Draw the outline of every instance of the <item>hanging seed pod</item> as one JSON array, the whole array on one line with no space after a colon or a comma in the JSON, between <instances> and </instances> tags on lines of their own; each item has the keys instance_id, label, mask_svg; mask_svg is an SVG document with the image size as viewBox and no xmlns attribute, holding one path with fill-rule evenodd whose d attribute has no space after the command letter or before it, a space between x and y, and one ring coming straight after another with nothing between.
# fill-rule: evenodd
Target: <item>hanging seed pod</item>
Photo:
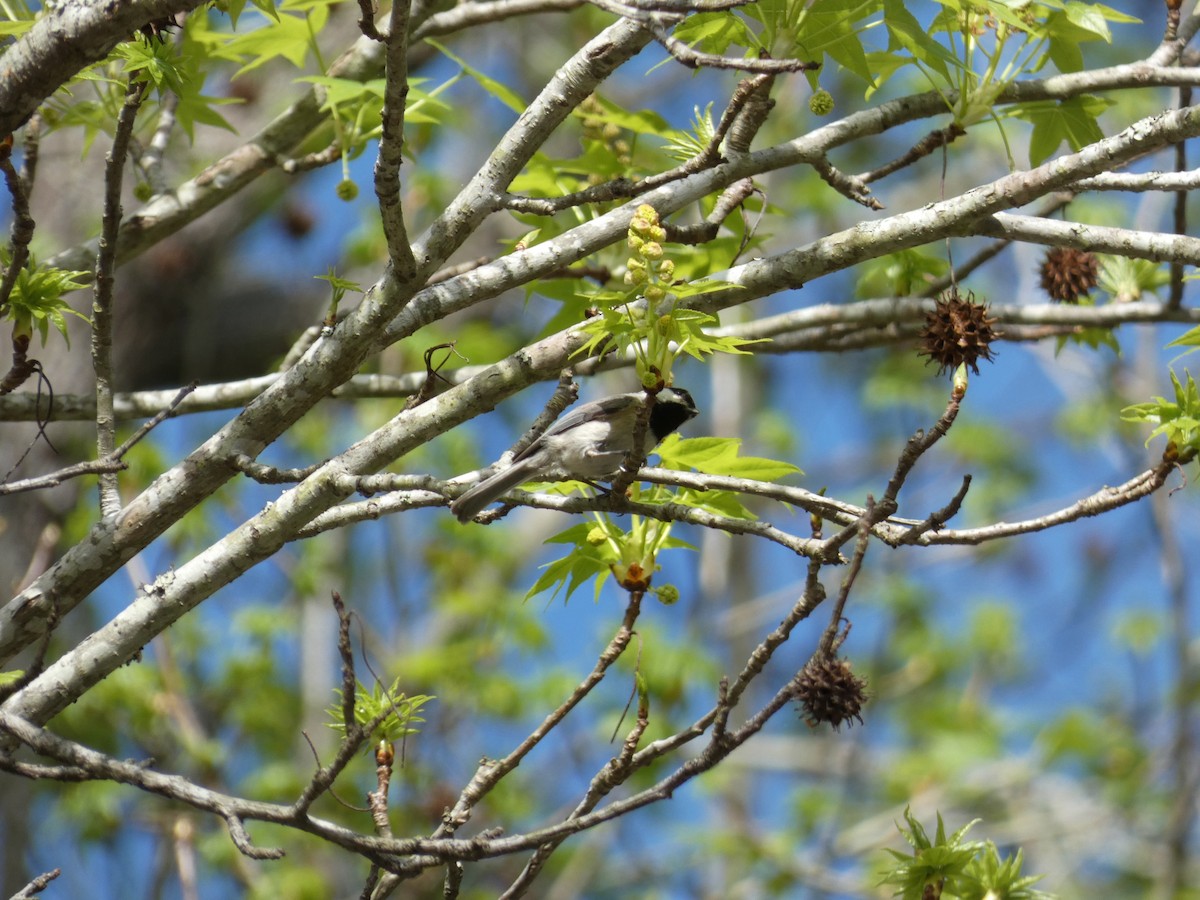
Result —
<instances>
[{"instance_id":1,"label":"hanging seed pod","mask_svg":"<svg viewBox=\"0 0 1200 900\"><path fill-rule=\"evenodd\" d=\"M919 353L939 365L938 375L949 369L954 370L965 363L978 375L978 359L992 361L991 345L1000 335L992 328L996 320L987 316L987 309L984 305L975 303L972 293L965 300L952 288L947 294L937 300L935 309L927 314L925 326L920 335Z\"/></svg>"},{"instance_id":2,"label":"hanging seed pod","mask_svg":"<svg viewBox=\"0 0 1200 900\"><path fill-rule=\"evenodd\" d=\"M1072 248L1056 247L1048 250L1040 269L1042 287L1054 301L1076 304L1080 298L1087 295L1097 284L1099 266L1097 257L1091 252Z\"/></svg>"},{"instance_id":3,"label":"hanging seed pod","mask_svg":"<svg viewBox=\"0 0 1200 900\"><path fill-rule=\"evenodd\" d=\"M862 723L861 710L867 699L865 680L855 675L848 661L832 657L820 656L809 661L797 676L794 696L799 706L799 712L811 728L828 721L836 731L842 722L857 720Z\"/></svg>"}]
</instances>

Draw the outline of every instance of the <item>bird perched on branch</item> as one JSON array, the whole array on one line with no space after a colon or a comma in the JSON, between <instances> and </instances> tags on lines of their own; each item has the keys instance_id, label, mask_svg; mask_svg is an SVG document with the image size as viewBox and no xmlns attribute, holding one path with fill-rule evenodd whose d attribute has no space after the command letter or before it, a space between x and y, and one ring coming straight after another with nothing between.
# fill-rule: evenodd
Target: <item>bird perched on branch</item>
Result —
<instances>
[{"instance_id":1,"label":"bird perched on branch","mask_svg":"<svg viewBox=\"0 0 1200 900\"><path fill-rule=\"evenodd\" d=\"M474 517L488 505L519 485L531 481L578 480L593 483L612 479L620 472L622 465L633 449L639 418L649 400L646 392L632 392L607 397L581 405L558 420L515 458L512 464L480 482L451 503L450 508L461 522ZM697 408L689 392L681 388L668 387L655 394L646 420L641 450L643 456L653 450L663 439L697 414Z\"/></svg>"}]
</instances>

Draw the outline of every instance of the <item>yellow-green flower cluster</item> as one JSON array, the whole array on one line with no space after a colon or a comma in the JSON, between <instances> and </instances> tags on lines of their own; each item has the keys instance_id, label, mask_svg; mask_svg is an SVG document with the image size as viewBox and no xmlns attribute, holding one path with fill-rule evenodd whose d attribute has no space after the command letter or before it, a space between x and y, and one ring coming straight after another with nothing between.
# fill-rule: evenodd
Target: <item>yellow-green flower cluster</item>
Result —
<instances>
[{"instance_id":1,"label":"yellow-green flower cluster","mask_svg":"<svg viewBox=\"0 0 1200 900\"><path fill-rule=\"evenodd\" d=\"M662 243L666 238L666 233L662 226L657 212L651 205L643 204L637 209L628 229L627 243L635 255L629 258L624 279L626 284L639 286L639 292L648 301L653 304L663 300L674 277L675 265L673 261L665 258Z\"/></svg>"},{"instance_id":2,"label":"yellow-green flower cluster","mask_svg":"<svg viewBox=\"0 0 1200 900\"><path fill-rule=\"evenodd\" d=\"M583 137L585 141L594 141L603 145L613 156L620 166L627 169L632 163L632 148L628 140L622 137L622 129L616 123L607 120L608 113L595 95L590 95L580 106L580 111L583 115ZM610 176L597 172L591 172L588 176L588 183L592 185L603 183Z\"/></svg>"}]
</instances>

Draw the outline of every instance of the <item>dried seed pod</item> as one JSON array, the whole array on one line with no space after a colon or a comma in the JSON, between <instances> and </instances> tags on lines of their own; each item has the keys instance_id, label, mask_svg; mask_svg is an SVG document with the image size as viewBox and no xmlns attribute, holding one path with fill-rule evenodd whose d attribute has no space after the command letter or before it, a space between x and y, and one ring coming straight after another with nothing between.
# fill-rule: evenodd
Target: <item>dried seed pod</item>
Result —
<instances>
[{"instance_id":1,"label":"dried seed pod","mask_svg":"<svg viewBox=\"0 0 1200 900\"><path fill-rule=\"evenodd\" d=\"M856 720L862 723L861 710L867 699L865 680L855 675L849 662L835 657L818 656L808 662L795 679L794 697L798 703L800 712L810 727L814 727L828 721L836 731L842 722Z\"/></svg>"},{"instance_id":2,"label":"dried seed pod","mask_svg":"<svg viewBox=\"0 0 1200 900\"><path fill-rule=\"evenodd\" d=\"M1092 252L1066 247L1056 247L1048 250L1040 270L1042 287L1055 302L1078 303L1080 298L1087 295L1097 284L1099 265L1097 257Z\"/></svg>"},{"instance_id":3,"label":"dried seed pod","mask_svg":"<svg viewBox=\"0 0 1200 900\"><path fill-rule=\"evenodd\" d=\"M964 299L953 289L936 302L935 309L927 314L925 327L920 334L919 352L938 364L938 375L949 369L953 370L966 363L978 375L978 359L992 360L991 344L1000 337L993 327L996 319L988 317L986 306L974 302L973 293Z\"/></svg>"}]
</instances>

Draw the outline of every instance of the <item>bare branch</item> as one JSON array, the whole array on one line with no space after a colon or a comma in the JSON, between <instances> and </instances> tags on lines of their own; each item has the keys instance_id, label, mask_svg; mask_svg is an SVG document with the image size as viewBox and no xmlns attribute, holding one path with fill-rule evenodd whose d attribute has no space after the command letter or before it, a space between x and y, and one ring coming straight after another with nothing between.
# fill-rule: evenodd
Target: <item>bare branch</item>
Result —
<instances>
[{"instance_id":1,"label":"bare branch","mask_svg":"<svg viewBox=\"0 0 1200 900\"><path fill-rule=\"evenodd\" d=\"M178 95L170 93L163 97L159 113L159 122L148 146L138 155L137 164L143 173L153 195L162 194L168 190L168 185L163 167L163 159L177 121L175 112L179 103Z\"/></svg>"},{"instance_id":2,"label":"bare branch","mask_svg":"<svg viewBox=\"0 0 1200 900\"><path fill-rule=\"evenodd\" d=\"M1200 258L1200 239L1189 236L1140 231L1110 226L1102 226L1008 213L998 213L971 226L972 233L1055 246L1066 246L1161 262L1175 262L1192 265Z\"/></svg>"},{"instance_id":3,"label":"bare branch","mask_svg":"<svg viewBox=\"0 0 1200 900\"><path fill-rule=\"evenodd\" d=\"M358 0L360 14L360 18L358 24L360 30L364 36L373 40L384 40L376 28L374 16L375 16L374 0Z\"/></svg>"},{"instance_id":4,"label":"bare branch","mask_svg":"<svg viewBox=\"0 0 1200 900\"><path fill-rule=\"evenodd\" d=\"M0 496L20 493L56 487L72 479L89 475L115 473L128 468L127 463L111 458L100 460L88 461L72 465L48 474L0 484Z\"/></svg>"},{"instance_id":5,"label":"bare branch","mask_svg":"<svg viewBox=\"0 0 1200 900\"><path fill-rule=\"evenodd\" d=\"M460 246L470 232L491 212L512 181L563 120L607 77L648 43L650 36L636 23L623 19L602 32L559 68L555 75L498 143L486 162L424 235L413 246L414 257L440 265Z\"/></svg>"},{"instance_id":6,"label":"bare branch","mask_svg":"<svg viewBox=\"0 0 1200 900\"><path fill-rule=\"evenodd\" d=\"M405 106L409 90L408 77L408 37L411 0L398 0L392 4L386 41L385 92L381 123L382 132L375 168L375 189L390 261L401 281L409 281L414 275L417 267L409 243L404 219L401 192L400 167L403 159Z\"/></svg>"},{"instance_id":7,"label":"bare branch","mask_svg":"<svg viewBox=\"0 0 1200 900\"><path fill-rule=\"evenodd\" d=\"M915 297L861 301L853 304L818 304L778 315L714 329L715 334L753 339L767 337L773 340L756 349L760 353L784 353L799 349L842 350L847 334L863 332L876 338L866 346L896 343L915 334L931 304ZM1007 326L1041 326L1064 329L1089 328L1115 328L1127 324L1171 322L1200 325L1200 309L1171 310L1166 304L1151 300L1091 307L1050 304L1013 305L992 303L988 312ZM282 378L281 372L270 375L196 388L176 411L181 414L236 408L249 403ZM425 372L414 372L399 376L355 375L331 394L338 399L378 398L405 398L417 393L425 379ZM114 394L114 410L118 421L152 415L172 400L174 390ZM94 397L56 394L50 421L88 420L94 417ZM17 394L0 397L0 421L33 421L38 418L33 395ZM443 373L450 386L465 383L487 370L487 366L465 366ZM1023 335L1017 328L1007 327L1005 339L1034 340L1062 332ZM603 363L605 368L632 364L632 358L624 360L609 358ZM595 369L591 362L578 365L580 373L592 374ZM910 332L888 332L892 326L914 326Z\"/></svg>"},{"instance_id":8,"label":"bare branch","mask_svg":"<svg viewBox=\"0 0 1200 900\"><path fill-rule=\"evenodd\" d=\"M105 458L73 465L49 474L19 481L0 484L0 495L23 492L57 486L67 480L84 475L125 470L127 466L121 459L154 428L167 418L175 414L177 406L196 386L192 384L178 391L170 404L159 412Z\"/></svg>"},{"instance_id":9,"label":"bare branch","mask_svg":"<svg viewBox=\"0 0 1200 900\"><path fill-rule=\"evenodd\" d=\"M281 848L262 848L255 846L252 842L241 818L233 814L229 814L224 817L230 837L237 848L243 855L251 859L268 860L282 859L286 854Z\"/></svg>"},{"instance_id":10,"label":"bare branch","mask_svg":"<svg viewBox=\"0 0 1200 900\"><path fill-rule=\"evenodd\" d=\"M21 269L25 266L29 258L29 245L33 237L36 225L30 213L27 183L18 174L11 160L11 144L0 146L0 169L3 173L10 196L13 218L10 234L11 259L0 281L0 313L7 304Z\"/></svg>"},{"instance_id":11,"label":"bare branch","mask_svg":"<svg viewBox=\"0 0 1200 900\"><path fill-rule=\"evenodd\" d=\"M599 657L591 673L579 684L568 698L546 717L542 723L503 759L483 761L453 807L444 814L442 823L434 833L434 839L449 837L470 820L474 808L506 774L516 767L592 690L603 678L611 666L625 652L633 633L633 627L641 610L641 595L633 594L628 602L622 622L611 640Z\"/></svg>"},{"instance_id":12,"label":"bare branch","mask_svg":"<svg viewBox=\"0 0 1200 900\"><path fill-rule=\"evenodd\" d=\"M584 5L585 0L493 0L487 3L465 3L432 15L415 30L413 40L453 33L477 26L515 17L550 12L568 12Z\"/></svg>"},{"instance_id":13,"label":"bare branch","mask_svg":"<svg viewBox=\"0 0 1200 900\"><path fill-rule=\"evenodd\" d=\"M1002 522L976 528L944 531L924 535L918 543L922 545L943 544L978 544L1002 538L1033 533L1085 518L1095 516L1132 503L1160 489L1165 483L1168 476L1179 468L1176 461L1163 461L1153 468L1116 487L1106 487L1071 505L1055 512L1013 523Z\"/></svg>"},{"instance_id":14,"label":"bare branch","mask_svg":"<svg viewBox=\"0 0 1200 900\"><path fill-rule=\"evenodd\" d=\"M55 879L61 874L61 868L56 868L35 878L21 890L10 899L13 900L31 900L39 894Z\"/></svg>"},{"instance_id":15,"label":"bare branch","mask_svg":"<svg viewBox=\"0 0 1200 900\"><path fill-rule=\"evenodd\" d=\"M813 167L824 182L844 196L872 210L880 210L884 208L884 204L877 198L873 196L865 180L861 178L843 173L831 164L826 157L823 156L813 162Z\"/></svg>"},{"instance_id":16,"label":"bare branch","mask_svg":"<svg viewBox=\"0 0 1200 900\"><path fill-rule=\"evenodd\" d=\"M97 456L101 459L114 458L116 421L113 411L112 322L112 302L117 235L122 215L121 198L124 169L134 125L147 85L145 81L131 80L127 86L123 105L118 115L112 146L106 157L104 207L96 262L92 309L91 355L96 382L96 412ZM115 470L101 472L98 480L100 513L103 520L115 517L121 505Z\"/></svg>"},{"instance_id":17,"label":"bare branch","mask_svg":"<svg viewBox=\"0 0 1200 900\"><path fill-rule=\"evenodd\" d=\"M1192 191L1200 189L1200 169L1192 169L1187 171L1128 173L1107 172L1076 182L1070 189L1080 193L1087 191L1117 191L1136 192L1159 191L1167 192L1176 191Z\"/></svg>"},{"instance_id":18,"label":"bare branch","mask_svg":"<svg viewBox=\"0 0 1200 900\"><path fill-rule=\"evenodd\" d=\"M933 131L898 158L869 172L861 173L856 179L865 185L886 177L918 161L966 134L966 130L956 122L946 127Z\"/></svg>"}]
</instances>

